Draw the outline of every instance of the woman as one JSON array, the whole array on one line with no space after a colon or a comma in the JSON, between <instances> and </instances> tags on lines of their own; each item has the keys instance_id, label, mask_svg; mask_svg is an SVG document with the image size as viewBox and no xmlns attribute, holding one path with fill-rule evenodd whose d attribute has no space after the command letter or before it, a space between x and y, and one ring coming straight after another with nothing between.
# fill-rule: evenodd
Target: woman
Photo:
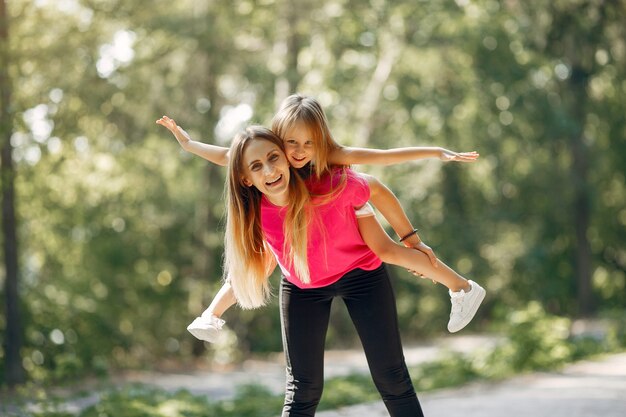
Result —
<instances>
[{"instance_id":1,"label":"woman","mask_svg":"<svg viewBox=\"0 0 626 417\"><path fill-rule=\"evenodd\" d=\"M422 411L410 379L403 355L397 320L395 299L385 266L363 241L358 229L355 210L366 204L369 197L367 181L348 169L340 169L322 177L309 179L307 184L295 173L286 158L282 140L267 128L252 126L237 136L231 145L227 185L227 212L225 270L226 282L204 314L218 317L236 301L242 308L256 308L265 304L270 296L269 276L278 263L282 271L280 302L283 342L287 366L287 384L283 416L313 416L322 394L324 345L332 301L336 296L343 299L363 345L373 379L391 416L423 416Z\"/></svg>"}]
</instances>

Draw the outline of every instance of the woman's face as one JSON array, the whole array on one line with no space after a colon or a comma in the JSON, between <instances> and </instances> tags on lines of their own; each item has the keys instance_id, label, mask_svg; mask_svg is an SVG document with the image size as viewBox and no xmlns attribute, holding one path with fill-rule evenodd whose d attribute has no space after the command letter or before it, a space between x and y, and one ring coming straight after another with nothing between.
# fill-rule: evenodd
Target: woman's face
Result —
<instances>
[{"instance_id":1,"label":"woman's face","mask_svg":"<svg viewBox=\"0 0 626 417\"><path fill-rule=\"evenodd\" d=\"M283 206L287 205L288 201L288 186L290 178L289 165L285 154L280 147L270 141L262 139L256 139L248 143L244 151L243 158L243 181L246 186L254 186L270 200L274 205Z\"/></svg>"},{"instance_id":2,"label":"woman's face","mask_svg":"<svg viewBox=\"0 0 626 417\"><path fill-rule=\"evenodd\" d=\"M293 127L286 131L283 139L286 155L289 162L293 167L297 169L301 168L310 162L315 158L315 150L311 133L307 126L302 123L296 123Z\"/></svg>"}]
</instances>

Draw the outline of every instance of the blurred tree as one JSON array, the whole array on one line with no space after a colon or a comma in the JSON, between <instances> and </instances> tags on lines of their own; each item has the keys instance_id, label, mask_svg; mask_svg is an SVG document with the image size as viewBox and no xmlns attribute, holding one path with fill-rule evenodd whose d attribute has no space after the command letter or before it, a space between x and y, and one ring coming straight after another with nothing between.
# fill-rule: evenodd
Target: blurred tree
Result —
<instances>
[{"instance_id":1,"label":"blurred tree","mask_svg":"<svg viewBox=\"0 0 626 417\"><path fill-rule=\"evenodd\" d=\"M599 80L608 78L623 79L624 43L625 34L622 23L626 10L625 2L609 2L590 0L581 0L576 2L556 1L530 5L517 1L507 2L505 10L508 15L515 17L524 36L518 41L513 41L511 49L520 57L526 49L536 54L540 60L553 67L556 81L549 90L552 117L546 121L544 113L534 114L538 121L545 120L551 134L567 152L566 173L562 177L562 188L569 191L566 205L571 208L571 215L567 216L569 225L563 236L573 235L571 256L573 260L578 314L585 316L591 314L597 308L592 282L594 258L590 239L593 232L597 227L593 219L594 210L601 218L604 207L594 204L598 184L591 172L599 168L595 148L600 140L598 132L593 129L594 119L601 117L609 126L620 122L604 115L603 103L616 93L612 86L607 90L599 87ZM622 74L619 78L615 77L617 70Z\"/></svg>"},{"instance_id":2,"label":"blurred tree","mask_svg":"<svg viewBox=\"0 0 626 417\"><path fill-rule=\"evenodd\" d=\"M20 297L18 287L18 262L15 205L15 181L16 171L13 164L11 138L13 130L13 115L11 99L11 80L9 72L10 64L9 22L5 0L0 0L0 138L1 144L0 148L1 162L0 173L2 192L2 224L5 273L4 280L4 289L6 301L6 337L4 345L5 352L4 356L6 369L6 382L9 386L13 386L24 381L24 374L21 355L22 339L22 324L20 312Z\"/></svg>"},{"instance_id":3,"label":"blurred tree","mask_svg":"<svg viewBox=\"0 0 626 417\"><path fill-rule=\"evenodd\" d=\"M221 272L224 169L182 152L171 135L153 122L164 113L176 119L195 139L225 145L245 123L268 124L281 98L296 91L317 96L327 113L334 136L340 143L383 148L420 145L441 146L456 150L479 150L482 156L476 164L409 163L391 167L357 167L377 175L395 191L423 237L450 266L486 285L490 295L476 322L538 299L550 313L571 314L582 310L588 286L602 306L621 307L626 301L625 243L626 205L624 128L626 52L623 4L587 0L525 3L513 0L379 1L364 0L286 1L154 0L148 8L144 2L125 0L17 0L7 3L11 25L11 61L1 67L12 77L10 130L2 130L2 143L12 143L16 175L20 279L24 339L21 362L31 378L66 377L87 371L195 359L206 349L184 331L188 322L204 308L220 285ZM446 291L395 268L399 315L409 339L443 331L450 304ZM226 348L208 349L208 356L230 361L241 351L280 350L279 316L275 305L261 311L229 311ZM356 337L341 307L329 334L329 346L349 345ZM0 322L2 343L6 344L7 321Z\"/></svg>"},{"instance_id":4,"label":"blurred tree","mask_svg":"<svg viewBox=\"0 0 626 417\"><path fill-rule=\"evenodd\" d=\"M306 16L310 6L308 1L296 3L286 0L281 0L278 2L277 31L273 48L276 54L275 72L277 73L275 84L275 107L278 107L281 101L295 91L298 91L298 87L301 77L298 71L298 56L302 47L304 35L301 33L303 24L301 16Z\"/></svg>"}]
</instances>

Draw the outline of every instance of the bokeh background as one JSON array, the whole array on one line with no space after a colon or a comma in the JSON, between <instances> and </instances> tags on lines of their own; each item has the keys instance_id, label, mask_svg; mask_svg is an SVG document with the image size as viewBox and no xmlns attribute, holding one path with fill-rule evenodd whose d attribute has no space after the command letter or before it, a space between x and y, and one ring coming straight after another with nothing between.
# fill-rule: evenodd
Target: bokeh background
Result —
<instances>
[{"instance_id":1,"label":"bokeh background","mask_svg":"<svg viewBox=\"0 0 626 417\"><path fill-rule=\"evenodd\" d=\"M3 259L0 328L0 380L4 383L61 381L115 370L186 365L202 362L230 363L249 355L281 350L277 303L253 312L234 308L227 313L228 330L217 346L205 346L185 331L187 324L205 308L220 285L223 244L225 170L183 151L169 132L154 123L163 113L172 117L198 141L227 145L236 131L249 123L268 124L281 99L294 92L315 96L324 106L336 139L346 145L370 147L439 146L458 151L478 150L481 159L472 165L423 160L390 167L361 166L356 169L376 175L395 192L422 237L446 263L488 289L488 298L467 332L505 331L522 311L530 324L551 315L566 318L565 329L579 317L623 320L626 304L626 2L595 0L443 0L439 1L343 0L0 0L0 142L2 146ZM403 336L409 344L445 333L449 304L446 289L392 267ZM353 347L357 338L342 308L336 308L328 342L329 347Z\"/></svg>"}]
</instances>

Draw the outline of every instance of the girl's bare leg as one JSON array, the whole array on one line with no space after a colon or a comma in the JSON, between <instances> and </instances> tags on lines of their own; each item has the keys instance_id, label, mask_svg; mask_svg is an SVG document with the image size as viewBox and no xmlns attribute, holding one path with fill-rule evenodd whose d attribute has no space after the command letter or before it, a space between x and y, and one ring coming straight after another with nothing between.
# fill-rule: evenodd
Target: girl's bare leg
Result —
<instances>
[{"instance_id":1,"label":"girl's bare leg","mask_svg":"<svg viewBox=\"0 0 626 417\"><path fill-rule=\"evenodd\" d=\"M229 283L225 283L216 295L208 308L187 327L187 330L197 338L201 340L213 343L217 341L219 336L220 331L225 322L221 318L224 312L236 303L233 291Z\"/></svg>"},{"instance_id":2,"label":"girl's bare leg","mask_svg":"<svg viewBox=\"0 0 626 417\"><path fill-rule=\"evenodd\" d=\"M375 216L357 217L360 232L365 242L372 251L385 262L403 267L409 270L415 271L446 286L451 291L456 292L462 290L469 291L471 286L466 279L439 260L437 268L432 264L427 255L415 249L405 247L393 241L387 234L377 220Z\"/></svg>"}]
</instances>

